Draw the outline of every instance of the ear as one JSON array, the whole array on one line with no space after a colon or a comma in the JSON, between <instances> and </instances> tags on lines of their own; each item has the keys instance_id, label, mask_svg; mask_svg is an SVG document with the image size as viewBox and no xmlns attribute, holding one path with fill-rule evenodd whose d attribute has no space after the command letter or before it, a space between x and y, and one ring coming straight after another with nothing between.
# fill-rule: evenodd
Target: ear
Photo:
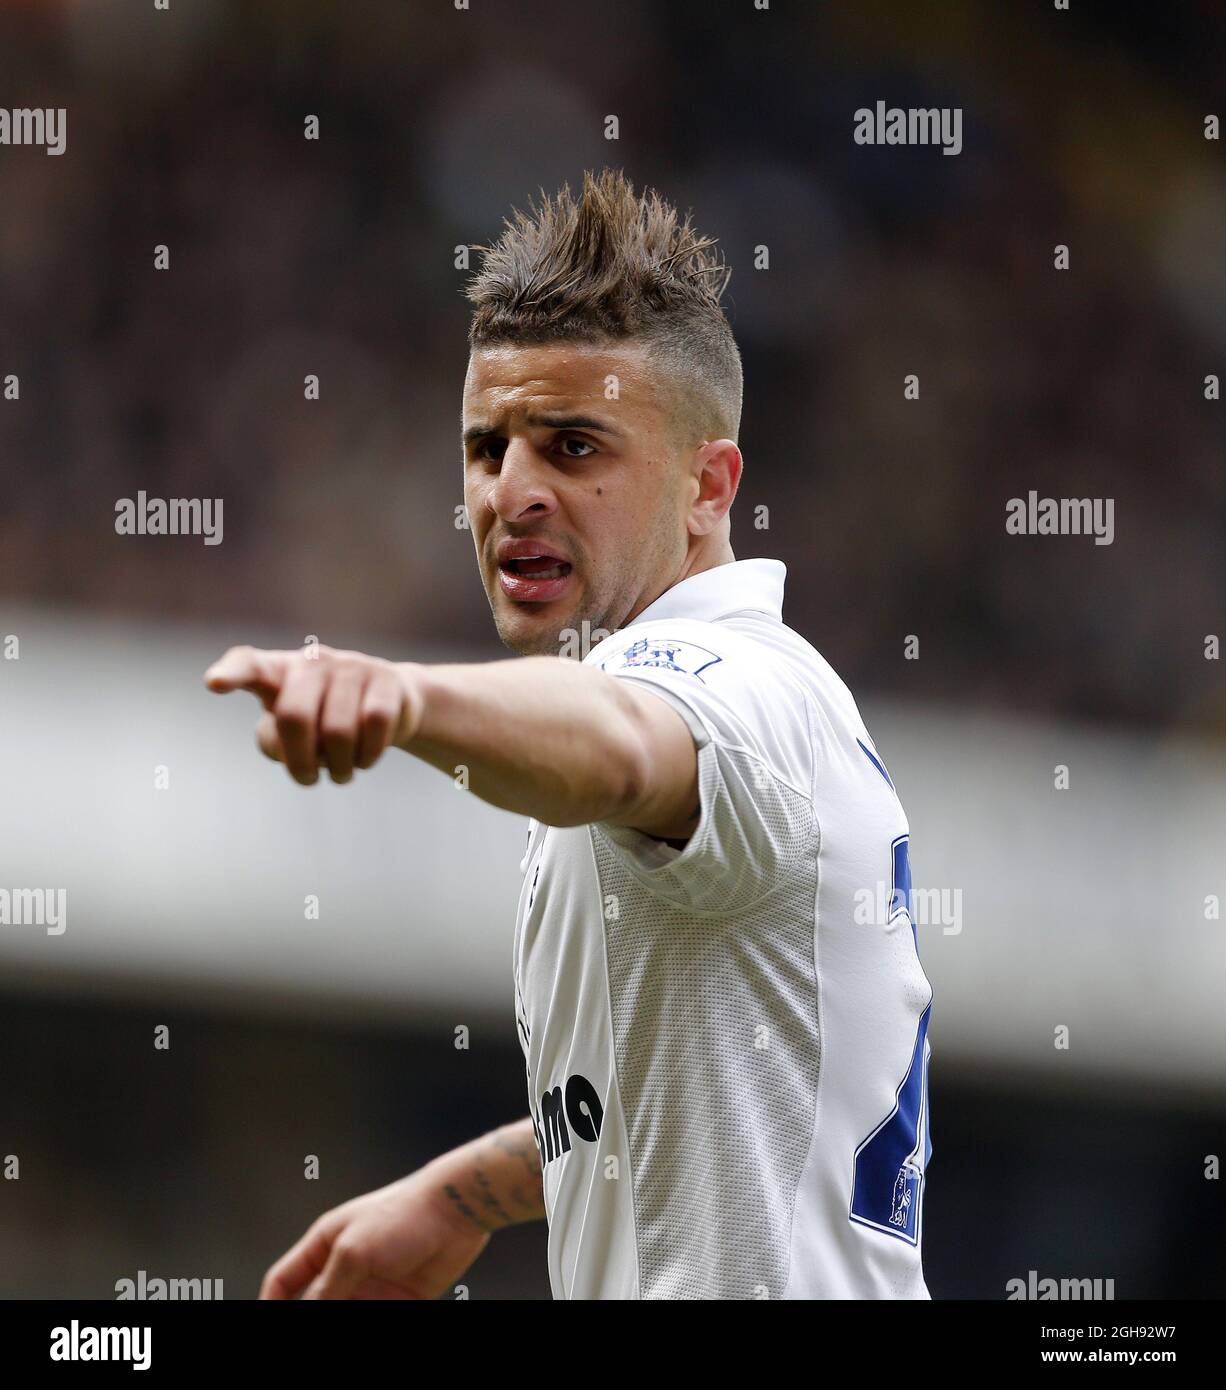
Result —
<instances>
[{"instance_id":1,"label":"ear","mask_svg":"<svg viewBox=\"0 0 1226 1390\"><path fill-rule=\"evenodd\" d=\"M695 453L693 468L698 490L690 508L689 529L692 535L706 535L711 533L728 514L736 495L743 468L742 456L736 443L728 439L704 442Z\"/></svg>"}]
</instances>

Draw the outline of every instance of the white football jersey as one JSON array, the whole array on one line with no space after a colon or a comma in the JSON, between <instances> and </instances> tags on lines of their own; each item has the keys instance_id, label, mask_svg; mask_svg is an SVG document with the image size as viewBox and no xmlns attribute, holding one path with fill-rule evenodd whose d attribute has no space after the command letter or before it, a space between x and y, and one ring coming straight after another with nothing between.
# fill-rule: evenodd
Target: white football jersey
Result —
<instances>
[{"instance_id":1,"label":"white football jersey","mask_svg":"<svg viewBox=\"0 0 1226 1390\"><path fill-rule=\"evenodd\" d=\"M559 829L531 822L514 945L516 1012L542 1166L551 1286L555 1298L927 1298L920 1247L928 1144L927 1029L932 991L918 958L911 908L908 823L892 782L847 689L820 654L781 621L785 567L773 559L723 565L680 582L588 654L585 663L649 688L671 703L688 723L698 750L701 820L683 850L629 829L600 824Z\"/></svg>"}]
</instances>

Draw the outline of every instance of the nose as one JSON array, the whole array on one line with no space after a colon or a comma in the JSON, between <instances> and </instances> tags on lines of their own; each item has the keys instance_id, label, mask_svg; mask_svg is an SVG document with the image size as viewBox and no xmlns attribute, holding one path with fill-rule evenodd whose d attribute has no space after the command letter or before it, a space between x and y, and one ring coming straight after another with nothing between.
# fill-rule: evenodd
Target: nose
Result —
<instances>
[{"instance_id":1,"label":"nose","mask_svg":"<svg viewBox=\"0 0 1226 1390\"><path fill-rule=\"evenodd\" d=\"M489 495L489 504L496 516L508 523L548 516L557 510L557 502L549 483L547 467L527 440L512 439L504 452L497 477Z\"/></svg>"}]
</instances>

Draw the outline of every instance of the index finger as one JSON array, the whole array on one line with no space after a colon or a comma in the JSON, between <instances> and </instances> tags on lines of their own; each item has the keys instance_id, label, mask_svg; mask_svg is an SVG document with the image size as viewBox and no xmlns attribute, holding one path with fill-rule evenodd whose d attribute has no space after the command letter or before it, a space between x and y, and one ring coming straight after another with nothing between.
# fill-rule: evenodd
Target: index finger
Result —
<instances>
[{"instance_id":1,"label":"index finger","mask_svg":"<svg viewBox=\"0 0 1226 1390\"><path fill-rule=\"evenodd\" d=\"M205 672L205 682L209 689L217 693L226 693L238 689L244 689L265 699L275 696L280 688L290 653L279 651L266 651L247 646L238 646L230 649Z\"/></svg>"},{"instance_id":2,"label":"index finger","mask_svg":"<svg viewBox=\"0 0 1226 1390\"><path fill-rule=\"evenodd\" d=\"M290 1300L297 1296L324 1268L327 1262L331 1241L322 1229L312 1228L284 1255L270 1267L263 1280L259 1296L260 1300Z\"/></svg>"}]
</instances>

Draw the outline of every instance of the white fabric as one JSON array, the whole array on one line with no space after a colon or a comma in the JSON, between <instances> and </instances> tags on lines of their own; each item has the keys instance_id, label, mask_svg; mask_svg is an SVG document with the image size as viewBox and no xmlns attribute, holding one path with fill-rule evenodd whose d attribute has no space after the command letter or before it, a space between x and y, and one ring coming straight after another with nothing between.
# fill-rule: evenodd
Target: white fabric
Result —
<instances>
[{"instance_id":1,"label":"white fabric","mask_svg":"<svg viewBox=\"0 0 1226 1390\"><path fill-rule=\"evenodd\" d=\"M682 850L628 829L598 825L557 830L531 821L514 947L517 1019L543 1166L552 1290L557 1298L703 1297L708 1298L927 1297L920 1256L927 1117L927 1008L931 998L895 870L908 863L907 817L847 689L819 654L781 621L785 567L773 559L731 563L684 580L590 652L585 663L650 689L682 714L698 749L701 814L696 832Z\"/></svg>"}]
</instances>

